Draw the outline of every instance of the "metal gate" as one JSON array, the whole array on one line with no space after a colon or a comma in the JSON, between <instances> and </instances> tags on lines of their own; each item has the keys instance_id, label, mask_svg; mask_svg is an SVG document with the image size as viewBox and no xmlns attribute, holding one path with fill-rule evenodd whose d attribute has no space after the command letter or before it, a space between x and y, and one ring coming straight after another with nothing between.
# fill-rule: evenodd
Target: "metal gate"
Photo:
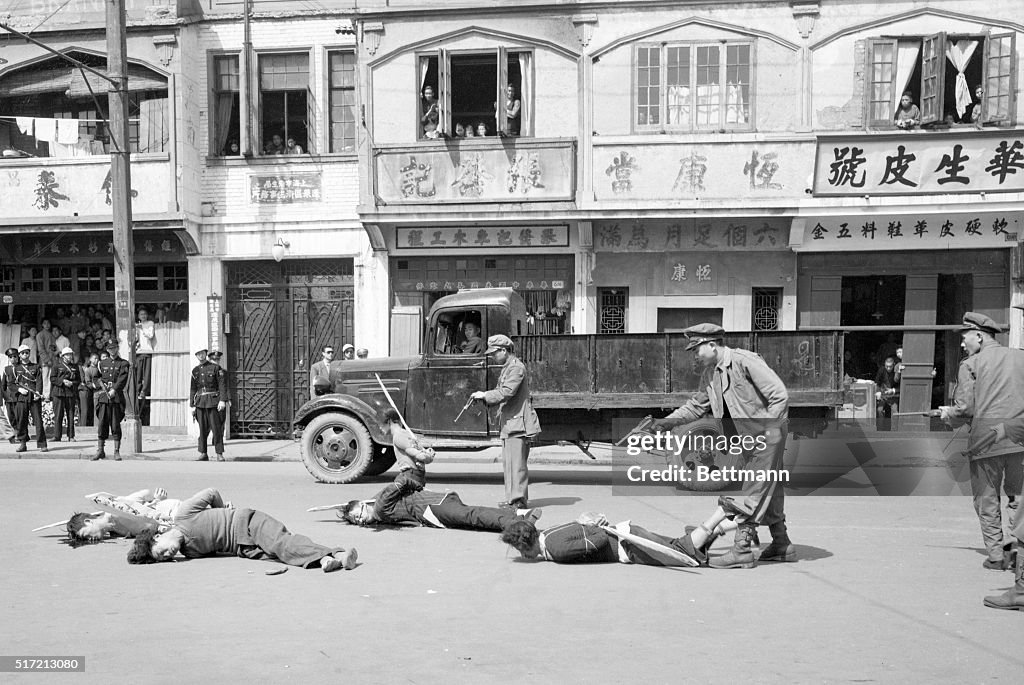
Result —
<instances>
[{"instance_id":1,"label":"metal gate","mask_svg":"<svg viewBox=\"0 0 1024 685\"><path fill-rule=\"evenodd\" d=\"M290 438L293 415L309 398L309 368L321 358L320 351L324 345L334 345L336 349L353 340L353 262L349 259L331 260L290 260L281 264L270 261L230 263L227 269L227 305L232 333L228 336L230 393L232 401L231 436Z\"/></svg>"}]
</instances>

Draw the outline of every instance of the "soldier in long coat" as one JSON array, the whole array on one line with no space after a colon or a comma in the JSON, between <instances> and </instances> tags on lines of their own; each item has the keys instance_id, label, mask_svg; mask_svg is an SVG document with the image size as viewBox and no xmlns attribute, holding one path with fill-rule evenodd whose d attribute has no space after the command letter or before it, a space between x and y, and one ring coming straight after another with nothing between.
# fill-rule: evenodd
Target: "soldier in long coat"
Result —
<instances>
[{"instance_id":1,"label":"soldier in long coat","mask_svg":"<svg viewBox=\"0 0 1024 685\"><path fill-rule=\"evenodd\" d=\"M190 405L194 410L194 415L199 424L198 450L199 454L198 461L208 461L207 436L212 432L217 461L224 461L222 413L225 409L228 397L225 373L219 365L208 359L208 349L201 349L195 353L199 363L192 371L190 390Z\"/></svg>"},{"instance_id":2,"label":"soldier in long coat","mask_svg":"<svg viewBox=\"0 0 1024 685\"><path fill-rule=\"evenodd\" d=\"M108 359L102 359L98 364L96 374L92 376L91 381L94 392L94 402L96 410L98 428L97 433L97 450L92 460L105 459L105 441L112 436L114 443L114 460L121 461L119 450L122 437L121 426L125 411L125 398L124 391L128 383L130 364L118 356L118 343L112 340L106 344L106 350L110 355Z\"/></svg>"},{"instance_id":3,"label":"soldier in long coat","mask_svg":"<svg viewBox=\"0 0 1024 685\"><path fill-rule=\"evenodd\" d=\"M41 405L43 386L43 376L40 366L30 361L31 348L24 344L19 347L19 361L14 368L14 392L16 396L16 408L17 419L16 428L19 445L15 452L27 452L29 416L35 425L37 446L41 452L48 452L45 430L42 417Z\"/></svg>"}]
</instances>

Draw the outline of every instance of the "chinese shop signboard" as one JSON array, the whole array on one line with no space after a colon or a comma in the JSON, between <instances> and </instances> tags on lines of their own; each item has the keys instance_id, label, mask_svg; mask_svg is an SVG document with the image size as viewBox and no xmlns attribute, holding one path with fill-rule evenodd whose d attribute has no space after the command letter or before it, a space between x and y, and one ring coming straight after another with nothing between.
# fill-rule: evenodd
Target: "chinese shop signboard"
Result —
<instances>
[{"instance_id":1,"label":"chinese shop signboard","mask_svg":"<svg viewBox=\"0 0 1024 685\"><path fill-rule=\"evenodd\" d=\"M733 251L789 250L790 219L771 217L747 218L738 217L734 219L703 219L685 218L669 221L650 220L598 221L593 222L594 252L663 252L671 250L710 251L728 250Z\"/></svg>"},{"instance_id":2,"label":"chinese shop signboard","mask_svg":"<svg viewBox=\"0 0 1024 685\"><path fill-rule=\"evenodd\" d=\"M944 215L923 212L915 215L866 215L806 218L801 245L792 245L795 251L839 251L949 249L1011 247L1017 243L1020 227L1015 214L1010 212Z\"/></svg>"},{"instance_id":3,"label":"chinese shop signboard","mask_svg":"<svg viewBox=\"0 0 1024 685\"><path fill-rule=\"evenodd\" d=\"M467 227L411 228L399 227L396 231L396 249L479 248L497 250L505 248L544 248L565 247L569 245L568 225L563 225L550 226L498 227L479 228Z\"/></svg>"},{"instance_id":4,"label":"chinese shop signboard","mask_svg":"<svg viewBox=\"0 0 1024 685\"><path fill-rule=\"evenodd\" d=\"M318 202L322 201L322 177L320 172L304 172L273 175L256 175L250 176L250 204L284 204Z\"/></svg>"},{"instance_id":5,"label":"chinese shop signboard","mask_svg":"<svg viewBox=\"0 0 1024 685\"><path fill-rule=\"evenodd\" d=\"M923 131L880 136L822 136L818 138L813 190L816 196L873 195L904 195L950 193L1024 192L1024 130L1000 130L942 134Z\"/></svg>"}]
</instances>

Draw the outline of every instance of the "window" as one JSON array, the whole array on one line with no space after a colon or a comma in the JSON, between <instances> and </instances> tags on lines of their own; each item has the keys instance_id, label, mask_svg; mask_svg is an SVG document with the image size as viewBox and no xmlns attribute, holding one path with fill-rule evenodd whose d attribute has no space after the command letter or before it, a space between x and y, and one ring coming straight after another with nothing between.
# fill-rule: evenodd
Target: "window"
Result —
<instances>
[{"instance_id":1,"label":"window","mask_svg":"<svg viewBox=\"0 0 1024 685\"><path fill-rule=\"evenodd\" d=\"M290 138L304 151L315 152L315 138L313 126L315 101L310 88L308 53L261 55L259 62L262 150L265 155L287 154L285 145Z\"/></svg>"},{"instance_id":2,"label":"window","mask_svg":"<svg viewBox=\"0 0 1024 685\"><path fill-rule=\"evenodd\" d=\"M598 293L599 306L598 315L598 333L609 333L627 333L628 293L628 288L599 288Z\"/></svg>"},{"instance_id":3,"label":"window","mask_svg":"<svg viewBox=\"0 0 1024 685\"><path fill-rule=\"evenodd\" d=\"M213 95L213 143L212 155L240 155L240 148L236 147L240 141L240 82L239 57L235 55L221 55L213 57L212 91Z\"/></svg>"},{"instance_id":4,"label":"window","mask_svg":"<svg viewBox=\"0 0 1024 685\"><path fill-rule=\"evenodd\" d=\"M782 293L782 288L754 288L752 292L752 314L751 331L772 331L780 329Z\"/></svg>"},{"instance_id":5,"label":"window","mask_svg":"<svg viewBox=\"0 0 1024 685\"><path fill-rule=\"evenodd\" d=\"M330 73L329 77L330 135L330 152L351 152L355 150L356 123L355 85L355 53L347 51L337 51L329 53Z\"/></svg>"},{"instance_id":6,"label":"window","mask_svg":"<svg viewBox=\"0 0 1024 685\"><path fill-rule=\"evenodd\" d=\"M135 290L140 291L159 290L159 282L158 267L154 265L137 265L135 268Z\"/></svg>"},{"instance_id":7,"label":"window","mask_svg":"<svg viewBox=\"0 0 1024 685\"><path fill-rule=\"evenodd\" d=\"M77 271L78 281L77 291L82 292L98 292L104 290L104 278L106 267L102 266L80 266Z\"/></svg>"},{"instance_id":8,"label":"window","mask_svg":"<svg viewBox=\"0 0 1024 685\"><path fill-rule=\"evenodd\" d=\"M499 48L495 51L467 53L449 53L442 49L434 55L420 57L418 79L420 86L416 124L419 138L494 136L498 131L504 136L532 135L532 52L510 52Z\"/></svg>"},{"instance_id":9,"label":"window","mask_svg":"<svg viewBox=\"0 0 1024 685\"><path fill-rule=\"evenodd\" d=\"M112 150L110 135L104 122L108 116L107 81L92 73L78 68L62 58L54 57L5 74L0 79L0 111L6 116L0 119L0 145L5 157L44 157L71 158L108 155ZM170 138L167 99L168 95L166 78L138 64L130 63L128 67L129 113L129 149L137 153L159 153L168 150ZM106 57L72 51L67 55L100 72L106 72Z\"/></svg>"},{"instance_id":10,"label":"window","mask_svg":"<svg viewBox=\"0 0 1024 685\"><path fill-rule=\"evenodd\" d=\"M637 46L635 56L635 110L634 125L638 131L745 129L751 127L751 72L753 45L749 43L716 43L712 44L646 44Z\"/></svg>"},{"instance_id":11,"label":"window","mask_svg":"<svg viewBox=\"0 0 1024 685\"><path fill-rule=\"evenodd\" d=\"M870 39L866 45L866 119L870 127L893 127L903 93L909 92L913 104L919 108L921 124L943 121L952 125L1011 125L1014 113L1013 68L1015 61L1015 34L955 35L939 33L927 36L909 36Z\"/></svg>"},{"instance_id":12,"label":"window","mask_svg":"<svg viewBox=\"0 0 1024 685\"><path fill-rule=\"evenodd\" d=\"M163 277L163 290L187 290L187 265L169 265L162 267Z\"/></svg>"},{"instance_id":13,"label":"window","mask_svg":"<svg viewBox=\"0 0 1024 685\"><path fill-rule=\"evenodd\" d=\"M483 316L481 310L447 310L438 315L434 340L434 355L468 354L482 354L485 348L486 332L482 330ZM468 342L465 328L468 323L476 327L474 342Z\"/></svg>"},{"instance_id":14,"label":"window","mask_svg":"<svg viewBox=\"0 0 1024 685\"><path fill-rule=\"evenodd\" d=\"M49 290L57 292L68 292L73 291L73 271L72 267L48 267Z\"/></svg>"}]
</instances>

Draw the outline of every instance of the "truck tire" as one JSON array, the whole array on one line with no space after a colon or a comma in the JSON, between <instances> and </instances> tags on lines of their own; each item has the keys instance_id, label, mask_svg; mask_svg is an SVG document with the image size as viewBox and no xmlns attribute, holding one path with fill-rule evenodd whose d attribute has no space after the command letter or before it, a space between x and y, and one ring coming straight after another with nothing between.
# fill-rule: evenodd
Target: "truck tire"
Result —
<instances>
[{"instance_id":1,"label":"truck tire","mask_svg":"<svg viewBox=\"0 0 1024 685\"><path fill-rule=\"evenodd\" d=\"M389 470L395 464L396 460L393 446L389 445L382 445L374 444L374 457L365 470L363 475L368 477L382 474Z\"/></svg>"},{"instance_id":2,"label":"truck tire","mask_svg":"<svg viewBox=\"0 0 1024 685\"><path fill-rule=\"evenodd\" d=\"M364 475L371 462L374 445L367 430L360 420L349 414L331 412L315 417L305 428L302 435L301 448L303 462L306 468L315 479L323 483L338 484L350 483Z\"/></svg>"},{"instance_id":3,"label":"truck tire","mask_svg":"<svg viewBox=\"0 0 1024 685\"><path fill-rule=\"evenodd\" d=\"M690 480L678 482L677 489L700 492L708 492L719 491L733 486L732 481L727 479L719 480L696 480L695 470L697 466L704 466L709 468L712 472L717 471L726 466L738 466L739 458L716 450L706 451L698 450L684 451L672 457L673 463L690 471ZM678 435L682 436L688 433L693 436L701 437L705 436L717 439L723 435L719 420L705 419L676 428Z\"/></svg>"}]
</instances>

